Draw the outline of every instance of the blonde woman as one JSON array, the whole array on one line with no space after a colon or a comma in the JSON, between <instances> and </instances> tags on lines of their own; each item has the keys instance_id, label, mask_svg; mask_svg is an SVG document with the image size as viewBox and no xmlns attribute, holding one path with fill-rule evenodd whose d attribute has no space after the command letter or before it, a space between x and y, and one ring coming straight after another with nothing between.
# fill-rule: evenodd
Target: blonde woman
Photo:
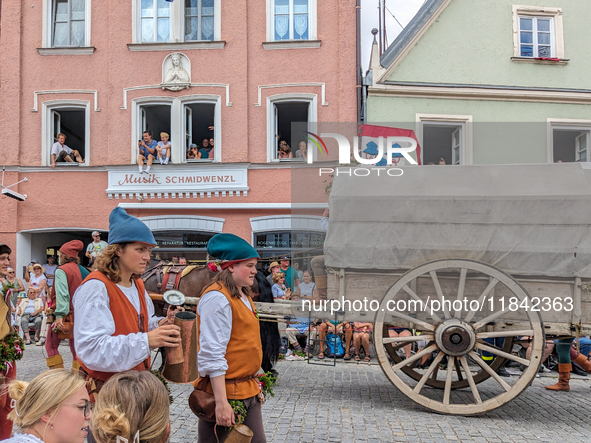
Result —
<instances>
[{"instance_id":1,"label":"blonde woman","mask_svg":"<svg viewBox=\"0 0 591 443\"><path fill-rule=\"evenodd\" d=\"M86 389L85 381L76 373L60 369L39 374L32 382L14 381L9 387L9 396L17 402L8 417L23 431L4 442L10 443L83 443L88 432L89 423L92 415L90 401Z\"/></svg>"},{"instance_id":2,"label":"blonde woman","mask_svg":"<svg viewBox=\"0 0 591 443\"><path fill-rule=\"evenodd\" d=\"M163 443L167 441L170 432L169 403L168 393L162 382L149 372L128 371L113 376L103 386L97 398L91 425L93 435L98 443L116 443L119 436L131 442L135 440L141 443Z\"/></svg>"},{"instance_id":3,"label":"blonde woman","mask_svg":"<svg viewBox=\"0 0 591 443\"><path fill-rule=\"evenodd\" d=\"M273 275L273 279L274 285L273 283L272 289L273 297L277 299L290 299L291 292L290 288L286 286L285 281L285 274L282 272L278 272Z\"/></svg>"}]
</instances>

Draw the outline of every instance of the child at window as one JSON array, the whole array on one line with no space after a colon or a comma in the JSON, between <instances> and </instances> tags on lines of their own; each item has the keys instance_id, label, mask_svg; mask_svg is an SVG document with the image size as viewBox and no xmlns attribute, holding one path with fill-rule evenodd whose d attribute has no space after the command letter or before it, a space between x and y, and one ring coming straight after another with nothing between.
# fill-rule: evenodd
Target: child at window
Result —
<instances>
[{"instance_id":1,"label":"child at window","mask_svg":"<svg viewBox=\"0 0 591 443\"><path fill-rule=\"evenodd\" d=\"M171 144L169 141L169 134L165 132L161 132L161 141L158 143L156 148L157 152L157 157L161 165L162 164L168 164L170 158L170 154Z\"/></svg>"}]
</instances>

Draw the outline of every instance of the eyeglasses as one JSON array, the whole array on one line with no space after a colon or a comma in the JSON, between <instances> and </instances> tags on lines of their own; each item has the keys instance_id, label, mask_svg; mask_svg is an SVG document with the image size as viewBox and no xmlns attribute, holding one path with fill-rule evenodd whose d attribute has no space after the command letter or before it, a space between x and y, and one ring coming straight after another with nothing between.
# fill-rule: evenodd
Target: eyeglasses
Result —
<instances>
[{"instance_id":1,"label":"eyeglasses","mask_svg":"<svg viewBox=\"0 0 591 443\"><path fill-rule=\"evenodd\" d=\"M85 400L85 402L84 406L75 403L71 404L63 404L66 405L70 405L74 406L83 411L85 419L86 418L88 418L92 410L93 406L93 405L89 400Z\"/></svg>"}]
</instances>

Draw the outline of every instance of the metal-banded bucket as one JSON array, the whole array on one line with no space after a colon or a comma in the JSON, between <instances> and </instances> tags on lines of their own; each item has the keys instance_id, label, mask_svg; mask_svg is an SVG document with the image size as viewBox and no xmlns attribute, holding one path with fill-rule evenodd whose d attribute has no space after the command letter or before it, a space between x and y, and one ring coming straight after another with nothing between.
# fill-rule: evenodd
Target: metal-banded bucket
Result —
<instances>
[{"instance_id":1,"label":"metal-banded bucket","mask_svg":"<svg viewBox=\"0 0 591 443\"><path fill-rule=\"evenodd\" d=\"M175 348L166 348L166 363L163 373L163 377L167 380L174 383L190 383L194 381L198 378L197 363L196 321L197 315L192 312L181 311L176 313L174 324L180 327L181 345Z\"/></svg>"}]
</instances>

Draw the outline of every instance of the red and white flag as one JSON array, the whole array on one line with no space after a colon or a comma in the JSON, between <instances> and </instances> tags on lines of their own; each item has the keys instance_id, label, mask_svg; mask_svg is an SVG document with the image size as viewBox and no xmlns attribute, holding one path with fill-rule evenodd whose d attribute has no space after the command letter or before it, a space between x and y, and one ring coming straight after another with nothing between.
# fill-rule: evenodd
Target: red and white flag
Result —
<instances>
[{"instance_id":1,"label":"red and white flag","mask_svg":"<svg viewBox=\"0 0 591 443\"><path fill-rule=\"evenodd\" d=\"M421 165L421 149L417 138L413 130L382 126L372 125L360 125L359 135L360 135L361 142L359 147L360 153L368 158L373 158L377 152L377 150L372 149L377 146L379 136L385 139L392 136L407 137L414 139L417 143L416 154L416 158L419 165ZM393 158L392 161L392 165L397 166L402 166L406 164L406 160L401 155ZM377 165L386 165L386 160L384 157L381 162ZM384 156L385 158L386 149L384 149Z\"/></svg>"}]
</instances>

